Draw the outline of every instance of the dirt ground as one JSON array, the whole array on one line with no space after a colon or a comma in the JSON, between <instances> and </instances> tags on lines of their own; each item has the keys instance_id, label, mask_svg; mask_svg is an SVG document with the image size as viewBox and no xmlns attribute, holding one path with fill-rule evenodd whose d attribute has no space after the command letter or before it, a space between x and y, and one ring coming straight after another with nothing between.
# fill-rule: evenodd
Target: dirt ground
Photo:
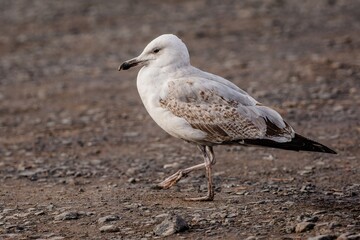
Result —
<instances>
[{"instance_id":1,"label":"dirt ground","mask_svg":"<svg viewBox=\"0 0 360 240\"><path fill-rule=\"evenodd\" d=\"M289 1L283 0L247 1L91 1L1 0L0 8L0 239L147 239L160 238L153 233L154 228L163 221L167 214L178 214L189 224L189 230L171 235L169 239L303 239L320 235L329 237L320 239L360 239L360 211L360 93L360 1L352 0ZM169 136L152 121L142 104L136 89L136 77L138 69L118 73L117 68L120 63L138 55L150 40L164 33L175 33L188 45L193 65L231 80L264 104L276 108L297 131L336 150L338 155L285 151L255 147L223 146L214 148L218 163L214 166L216 193L214 202L185 202L183 197L203 195L206 191L204 171L194 172L171 189L157 190L152 187L179 169L201 163L202 159L195 146ZM109 230L99 230L106 225L112 225ZM113 215L104 221L100 218Z\"/></svg>"}]
</instances>

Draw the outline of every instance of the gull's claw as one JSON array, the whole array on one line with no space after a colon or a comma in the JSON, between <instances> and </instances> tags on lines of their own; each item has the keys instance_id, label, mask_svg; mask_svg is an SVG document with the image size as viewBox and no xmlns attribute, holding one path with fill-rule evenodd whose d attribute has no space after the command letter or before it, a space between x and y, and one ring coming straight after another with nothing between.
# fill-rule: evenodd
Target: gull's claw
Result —
<instances>
[{"instance_id":1,"label":"gull's claw","mask_svg":"<svg viewBox=\"0 0 360 240\"><path fill-rule=\"evenodd\" d=\"M167 178L163 181L157 185L159 187L165 189L167 189L171 187L177 183L185 175L182 170L179 170L179 171Z\"/></svg>"}]
</instances>

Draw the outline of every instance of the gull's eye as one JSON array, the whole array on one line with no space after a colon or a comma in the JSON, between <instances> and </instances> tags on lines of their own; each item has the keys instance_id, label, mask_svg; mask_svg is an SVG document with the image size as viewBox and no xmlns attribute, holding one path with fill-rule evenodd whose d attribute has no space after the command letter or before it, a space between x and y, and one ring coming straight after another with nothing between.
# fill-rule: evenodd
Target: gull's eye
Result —
<instances>
[{"instance_id":1,"label":"gull's eye","mask_svg":"<svg viewBox=\"0 0 360 240\"><path fill-rule=\"evenodd\" d=\"M153 53L157 53L161 50L159 48L155 48L153 51Z\"/></svg>"}]
</instances>

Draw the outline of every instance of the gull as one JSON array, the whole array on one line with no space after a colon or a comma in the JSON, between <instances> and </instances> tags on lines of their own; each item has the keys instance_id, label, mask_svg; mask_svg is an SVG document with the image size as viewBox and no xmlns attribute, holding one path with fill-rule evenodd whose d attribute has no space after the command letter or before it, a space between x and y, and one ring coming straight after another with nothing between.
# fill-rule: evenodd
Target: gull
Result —
<instances>
[{"instance_id":1,"label":"gull","mask_svg":"<svg viewBox=\"0 0 360 240\"><path fill-rule=\"evenodd\" d=\"M170 135L196 145L203 155L204 162L191 167L180 170L160 183L158 187L165 189L169 188L178 182L183 177L192 171L205 168L207 181L207 195L194 198L187 198L184 200L201 201L210 201L214 199L214 192L212 178L212 167L215 163L213 147L219 145L253 145L298 151L307 151L337 154L335 151L319 143L297 134L289 124L285 122L278 112L258 102L246 92L231 82L219 76L206 72L194 67L190 63L190 57L186 45L176 36L172 34L164 34L151 41L139 56L124 62L119 66L118 70L127 70L136 66L141 67L137 77L137 88L142 101L149 114L156 123Z\"/></svg>"}]
</instances>

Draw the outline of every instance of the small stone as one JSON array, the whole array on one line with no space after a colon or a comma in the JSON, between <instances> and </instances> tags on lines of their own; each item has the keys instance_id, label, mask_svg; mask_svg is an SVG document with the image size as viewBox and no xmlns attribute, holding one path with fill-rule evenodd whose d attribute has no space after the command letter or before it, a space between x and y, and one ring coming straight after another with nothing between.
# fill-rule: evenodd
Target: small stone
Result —
<instances>
[{"instance_id":1,"label":"small stone","mask_svg":"<svg viewBox=\"0 0 360 240\"><path fill-rule=\"evenodd\" d=\"M54 217L54 219L58 221L71 220L75 220L79 218L79 213L75 212L66 212L62 213Z\"/></svg>"},{"instance_id":2,"label":"small stone","mask_svg":"<svg viewBox=\"0 0 360 240\"><path fill-rule=\"evenodd\" d=\"M161 213L163 214L156 215L155 218L164 218L169 216L169 214L167 213Z\"/></svg>"},{"instance_id":3,"label":"small stone","mask_svg":"<svg viewBox=\"0 0 360 240\"><path fill-rule=\"evenodd\" d=\"M307 185L303 185L300 190L300 192L308 193L312 193L315 192L315 185L311 184L305 184Z\"/></svg>"},{"instance_id":4,"label":"small stone","mask_svg":"<svg viewBox=\"0 0 360 240\"><path fill-rule=\"evenodd\" d=\"M101 224L106 223L104 222L116 221L120 219L119 216L115 215L107 215L109 216L105 216L98 219L98 223Z\"/></svg>"},{"instance_id":5,"label":"small stone","mask_svg":"<svg viewBox=\"0 0 360 240\"><path fill-rule=\"evenodd\" d=\"M336 105L333 107L333 111L335 112L339 112L344 110L344 107L341 105Z\"/></svg>"},{"instance_id":6,"label":"small stone","mask_svg":"<svg viewBox=\"0 0 360 240\"><path fill-rule=\"evenodd\" d=\"M288 226L284 228L283 231L288 234L290 234L295 232L295 227L293 226Z\"/></svg>"},{"instance_id":7,"label":"small stone","mask_svg":"<svg viewBox=\"0 0 360 240\"><path fill-rule=\"evenodd\" d=\"M141 134L138 132L126 132L122 134L124 135L122 136L132 138L137 137Z\"/></svg>"},{"instance_id":8,"label":"small stone","mask_svg":"<svg viewBox=\"0 0 360 240\"><path fill-rule=\"evenodd\" d=\"M331 230L337 227L340 227L342 225L340 223L336 222L331 222L329 225L329 229L331 229Z\"/></svg>"},{"instance_id":9,"label":"small stone","mask_svg":"<svg viewBox=\"0 0 360 240\"><path fill-rule=\"evenodd\" d=\"M246 240L255 240L257 238L254 236L250 236L245 239Z\"/></svg>"},{"instance_id":10,"label":"small stone","mask_svg":"<svg viewBox=\"0 0 360 240\"><path fill-rule=\"evenodd\" d=\"M295 232L298 233L300 233L311 230L312 229L315 227L315 224L310 222L300 222L302 223L298 223L295 228Z\"/></svg>"},{"instance_id":11,"label":"small stone","mask_svg":"<svg viewBox=\"0 0 360 240\"><path fill-rule=\"evenodd\" d=\"M46 213L43 211L37 211L39 212L35 212L34 215L39 216L39 215L43 215Z\"/></svg>"},{"instance_id":12,"label":"small stone","mask_svg":"<svg viewBox=\"0 0 360 240\"><path fill-rule=\"evenodd\" d=\"M53 211L55 207L53 204L48 204L50 205L46 206L47 210L49 211Z\"/></svg>"},{"instance_id":13,"label":"small stone","mask_svg":"<svg viewBox=\"0 0 360 240\"><path fill-rule=\"evenodd\" d=\"M348 232L343 234L342 234L336 239L339 240L360 240L360 234L352 233Z\"/></svg>"},{"instance_id":14,"label":"small stone","mask_svg":"<svg viewBox=\"0 0 360 240\"><path fill-rule=\"evenodd\" d=\"M4 213L2 214L6 214L15 210L16 209L6 208L5 209L4 208L2 212Z\"/></svg>"},{"instance_id":15,"label":"small stone","mask_svg":"<svg viewBox=\"0 0 360 240\"><path fill-rule=\"evenodd\" d=\"M130 183L136 183L136 179L132 177L128 179L127 182Z\"/></svg>"},{"instance_id":16,"label":"small stone","mask_svg":"<svg viewBox=\"0 0 360 240\"><path fill-rule=\"evenodd\" d=\"M162 236L169 236L175 233L181 232L186 230L190 228L189 227L186 221L181 217L177 215L173 214L172 214L165 218L165 220L155 227L154 230L155 235Z\"/></svg>"},{"instance_id":17,"label":"small stone","mask_svg":"<svg viewBox=\"0 0 360 240\"><path fill-rule=\"evenodd\" d=\"M345 64L343 64L339 62L334 62L330 65L331 67L331 68L335 69L339 69L345 66L343 65Z\"/></svg>"},{"instance_id":18,"label":"small stone","mask_svg":"<svg viewBox=\"0 0 360 240\"><path fill-rule=\"evenodd\" d=\"M321 215L327 213L327 211L323 210L319 210L321 211L317 211L312 214L314 215Z\"/></svg>"},{"instance_id":19,"label":"small stone","mask_svg":"<svg viewBox=\"0 0 360 240\"><path fill-rule=\"evenodd\" d=\"M20 225L12 224L13 225L9 225L4 228L8 229L12 229L12 231L17 232L15 233L23 231L25 229L24 226Z\"/></svg>"},{"instance_id":20,"label":"small stone","mask_svg":"<svg viewBox=\"0 0 360 240\"><path fill-rule=\"evenodd\" d=\"M304 217L303 222L310 222L314 223L318 221L320 219L316 216L313 216L309 217Z\"/></svg>"},{"instance_id":21,"label":"small stone","mask_svg":"<svg viewBox=\"0 0 360 240\"><path fill-rule=\"evenodd\" d=\"M180 164L177 162L175 162L170 164L166 164L162 167L165 169L170 168L178 168Z\"/></svg>"},{"instance_id":22,"label":"small stone","mask_svg":"<svg viewBox=\"0 0 360 240\"><path fill-rule=\"evenodd\" d=\"M205 218L201 217L201 215L199 214L195 214L191 221L192 224L198 224L202 222L206 222L208 220Z\"/></svg>"},{"instance_id":23,"label":"small stone","mask_svg":"<svg viewBox=\"0 0 360 240\"><path fill-rule=\"evenodd\" d=\"M50 238L47 239L50 240L60 240L65 239L65 237L59 236L54 236Z\"/></svg>"},{"instance_id":24,"label":"small stone","mask_svg":"<svg viewBox=\"0 0 360 240\"><path fill-rule=\"evenodd\" d=\"M99 228L100 232L109 232L107 233L112 232L119 232L120 230L117 226L113 225L106 225L104 226L103 226Z\"/></svg>"},{"instance_id":25,"label":"small stone","mask_svg":"<svg viewBox=\"0 0 360 240\"><path fill-rule=\"evenodd\" d=\"M313 237L309 237L308 240L333 240L337 238L337 236L333 235L320 235Z\"/></svg>"},{"instance_id":26,"label":"small stone","mask_svg":"<svg viewBox=\"0 0 360 240\"><path fill-rule=\"evenodd\" d=\"M231 213L226 216L228 218L233 218L239 215L236 213Z\"/></svg>"}]
</instances>

